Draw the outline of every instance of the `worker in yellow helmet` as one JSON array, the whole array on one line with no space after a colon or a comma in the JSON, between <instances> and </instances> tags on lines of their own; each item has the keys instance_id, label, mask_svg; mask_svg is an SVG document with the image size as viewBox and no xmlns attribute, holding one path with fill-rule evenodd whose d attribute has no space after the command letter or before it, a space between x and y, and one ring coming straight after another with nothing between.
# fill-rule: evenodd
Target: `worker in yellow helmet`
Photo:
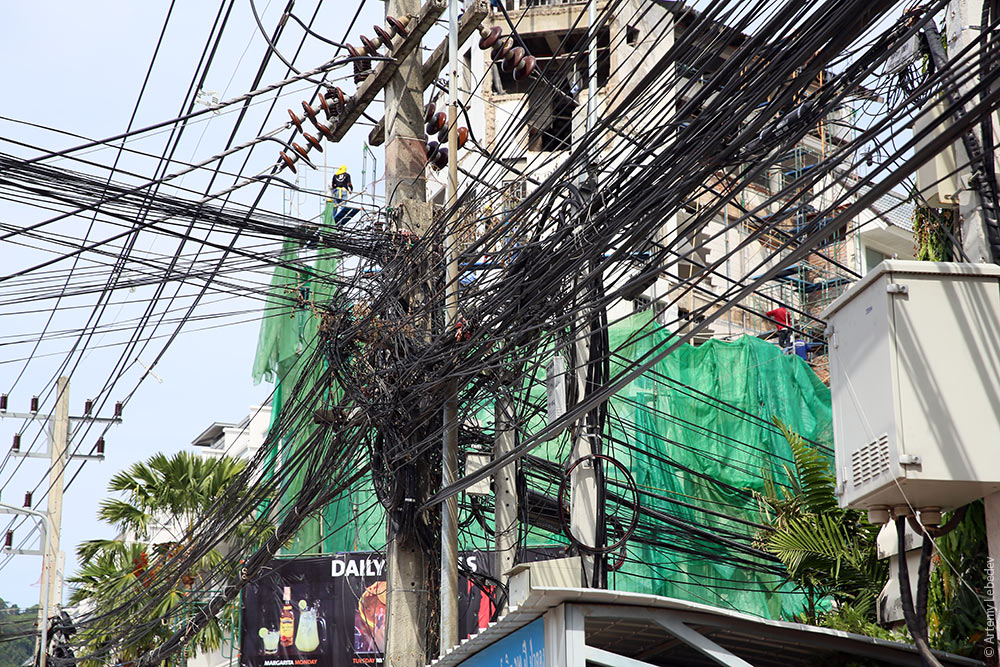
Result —
<instances>
[{"instance_id":1,"label":"worker in yellow helmet","mask_svg":"<svg viewBox=\"0 0 1000 667\"><path fill-rule=\"evenodd\" d=\"M353 187L350 174L348 173L346 165L342 165L336 171L331 183L331 187L333 194L336 199L344 199L344 189L348 192L353 192Z\"/></svg>"},{"instance_id":2,"label":"worker in yellow helmet","mask_svg":"<svg viewBox=\"0 0 1000 667\"><path fill-rule=\"evenodd\" d=\"M348 198L348 193L353 192L353 187L350 174L348 173L346 165L342 165L336 171L331 183L331 200L335 205L333 221L339 222L342 216L347 212L344 203Z\"/></svg>"}]
</instances>

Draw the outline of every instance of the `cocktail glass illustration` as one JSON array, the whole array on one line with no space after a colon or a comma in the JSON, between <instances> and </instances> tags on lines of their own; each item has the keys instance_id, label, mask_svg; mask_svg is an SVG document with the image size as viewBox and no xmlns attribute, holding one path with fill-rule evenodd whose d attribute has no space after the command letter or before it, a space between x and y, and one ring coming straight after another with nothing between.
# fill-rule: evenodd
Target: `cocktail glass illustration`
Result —
<instances>
[{"instance_id":1,"label":"cocktail glass illustration","mask_svg":"<svg viewBox=\"0 0 1000 667\"><path fill-rule=\"evenodd\" d=\"M367 587L359 598L358 607L359 616L363 620L365 627L359 629L363 635L371 638L376 650L384 652L385 642L386 601L387 588L385 581L377 581Z\"/></svg>"},{"instance_id":2,"label":"cocktail glass illustration","mask_svg":"<svg viewBox=\"0 0 1000 667\"><path fill-rule=\"evenodd\" d=\"M280 634L277 627L261 627L258 633L262 640L264 653L267 654L275 654L277 651Z\"/></svg>"}]
</instances>

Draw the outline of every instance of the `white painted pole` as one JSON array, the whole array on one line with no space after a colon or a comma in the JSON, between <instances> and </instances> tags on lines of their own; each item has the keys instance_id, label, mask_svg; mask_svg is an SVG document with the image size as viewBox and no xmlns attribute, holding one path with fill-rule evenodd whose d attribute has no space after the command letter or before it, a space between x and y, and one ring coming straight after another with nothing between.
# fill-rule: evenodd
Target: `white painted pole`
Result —
<instances>
[{"instance_id":1,"label":"white painted pole","mask_svg":"<svg viewBox=\"0 0 1000 667\"><path fill-rule=\"evenodd\" d=\"M570 487L570 524L573 534L580 543L590 546L596 546L597 536L597 479L593 459L577 465L571 474ZM593 132L597 121L597 0L590 0L588 7L588 72L587 129L588 135ZM590 362L590 316L580 312L577 319L578 327L576 332L575 351L576 365L575 372L577 401L582 401L586 393L586 379ZM595 453L592 439L595 434L589 433L585 414L576 424L571 449L571 463ZM592 585L596 558L592 554L582 553L581 558L587 587ZM590 155L590 163L596 162L596 155ZM596 172L592 171L587 177L596 178Z\"/></svg>"},{"instance_id":2,"label":"white painted pole","mask_svg":"<svg viewBox=\"0 0 1000 667\"><path fill-rule=\"evenodd\" d=\"M50 449L49 491L47 502L47 513L49 517L51 532L49 537L48 564L50 569L48 598L50 603L59 606L62 601L62 573L60 569L60 539L64 484L64 476L67 459L67 452L70 423L69 416L69 377L60 377L57 382L57 400Z\"/></svg>"},{"instance_id":3,"label":"white painted pole","mask_svg":"<svg viewBox=\"0 0 1000 667\"><path fill-rule=\"evenodd\" d=\"M443 505L441 527L440 656L458 644L457 497L452 496ZM457 203L458 189L457 169L458 151L457 125L458 85L458 7L460 0L449 0L449 59L448 162L449 209L453 211ZM448 394L445 399L442 451L442 488L446 488L457 479L458 451L458 409L457 386L450 382L445 390ZM458 320L458 250L455 229L459 217L456 212L449 221L445 239L446 277L446 331L453 332Z\"/></svg>"},{"instance_id":4,"label":"white painted pole","mask_svg":"<svg viewBox=\"0 0 1000 667\"><path fill-rule=\"evenodd\" d=\"M507 581L506 573L513 567L516 554L518 528L517 524L518 508L516 489L516 464L512 463L501 468L494 474L495 484L495 524L494 528L495 546L495 565L498 578L506 585ZM495 408L495 426L494 459L499 459L514 449L513 412L513 402L507 396L497 396Z\"/></svg>"},{"instance_id":5,"label":"white painted pole","mask_svg":"<svg viewBox=\"0 0 1000 667\"><path fill-rule=\"evenodd\" d=\"M588 29L589 33L588 58L588 91L587 114L587 128L588 132L592 131L596 125L597 115L597 46L598 41L596 24L597 20L597 0L590 0L588 8Z\"/></svg>"},{"instance_id":6,"label":"white painted pole","mask_svg":"<svg viewBox=\"0 0 1000 667\"><path fill-rule=\"evenodd\" d=\"M46 554L43 558L42 599L42 615L40 633L40 640L39 663L40 667L46 667L47 663L48 624L49 606L49 588L53 576L54 564L49 562L49 555L51 532L45 527L49 520L47 515L39 513L43 520L39 524L39 529L42 534L43 549Z\"/></svg>"}]
</instances>

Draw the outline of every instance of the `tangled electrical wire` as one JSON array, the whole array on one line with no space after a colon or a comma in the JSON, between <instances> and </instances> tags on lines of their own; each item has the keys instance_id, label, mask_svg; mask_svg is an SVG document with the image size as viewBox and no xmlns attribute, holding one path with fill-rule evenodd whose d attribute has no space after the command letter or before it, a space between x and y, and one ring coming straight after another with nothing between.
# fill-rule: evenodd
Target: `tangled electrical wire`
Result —
<instances>
[{"instance_id":1,"label":"tangled electrical wire","mask_svg":"<svg viewBox=\"0 0 1000 667\"><path fill-rule=\"evenodd\" d=\"M649 426L653 417L720 440L739 453L711 462L758 476L771 452L679 415L643 405L623 391L641 378L657 391L668 389L774 433L770 418L665 377L657 365L733 308L749 308L745 302L785 268L822 250L824 240L844 231L870 204L1000 106L998 57L960 50L872 110L867 124L774 194L759 196L730 216L726 207L848 100L886 86L879 73L892 53L929 26L945 2L906 8L905 20L872 32L901 3L885 1L711 3L703 12L610 0L598 19L614 46L628 38L625 25L651 26L634 60L606 64L617 83L603 101L604 112L559 163L538 168L522 139L530 107L568 94L552 82L566 79L587 55L580 49L538 65L517 117L502 126L469 168L466 195L425 223L390 198L387 232L355 225L323 230L256 210L143 192L78 173L0 156L0 187L7 196L26 197L55 209L92 208L132 230L137 223L160 234L188 237L193 229L220 229L263 241L309 242L328 268L307 275L312 291L269 292L275 318L299 311L315 320L315 336L293 364L272 369L287 382L279 418L231 493L218 502L153 578L124 592L120 606L85 614L77 625L102 628L109 641L81 659L109 659L140 640L149 628L131 626L130 614L156 619L157 603L215 546L225 541L231 557L200 576L202 588L215 590L167 641L142 648L137 665L154 665L179 650L253 579L312 516L333 500L369 484L388 517L391 538L436 553L440 503L505 466L517 464L521 523L600 556L593 583L599 585L627 564L646 564L652 577L685 579L684 560L711 560L755 575L753 586L775 587L784 569L754 541L765 526L729 510L752 505L752 493L683 464L675 453L688 445ZM675 337L646 326L613 344L611 307L683 262L694 262L699 270L673 287L661 310L700 290L712 297ZM464 453L489 451L495 433L488 416L500 400L514 407L506 425L514 434L514 450L454 484L440 489L441 414L449 387L458 387L459 439ZM600 490L598 543L584 544L566 531L566 473L581 462L570 459L567 432L592 439ZM926 112L926 100L945 93L953 99L949 126L934 136L941 117L858 176L874 141L900 131ZM575 374L565 413L550 423L545 417L543 369L553 357L563 357ZM699 261L687 240L726 209L728 229L750 230L723 255ZM233 261L301 274L304 259L201 241ZM693 480L694 497L644 485L620 461L626 457ZM444 316L446 236L461 239L458 322ZM486 536L493 530L490 499L462 499L465 531ZM721 290L705 287L729 259L755 243L767 249L737 277L726 273ZM540 186L512 200L508 166L521 156ZM220 271L192 265L182 277L219 281ZM720 589L739 586L703 570L699 582ZM662 227L694 204L694 210L668 235ZM228 285L263 298L265 285ZM807 206L812 208L796 228L786 224ZM5 279L27 276L53 264L47 262ZM653 445L640 446L627 435L641 435ZM135 281L163 268L153 263ZM651 553L670 555L651 564Z\"/></svg>"}]
</instances>

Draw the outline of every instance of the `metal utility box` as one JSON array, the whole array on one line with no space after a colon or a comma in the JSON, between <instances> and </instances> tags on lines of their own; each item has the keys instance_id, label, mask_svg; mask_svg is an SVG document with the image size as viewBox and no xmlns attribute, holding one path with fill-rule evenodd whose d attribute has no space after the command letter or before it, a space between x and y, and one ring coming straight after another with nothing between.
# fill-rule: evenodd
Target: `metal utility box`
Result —
<instances>
[{"instance_id":1,"label":"metal utility box","mask_svg":"<svg viewBox=\"0 0 1000 667\"><path fill-rule=\"evenodd\" d=\"M885 260L822 313L827 322L838 490L841 506L869 509L897 506L953 508L1000 490L1000 266L992 265Z\"/></svg>"}]
</instances>

